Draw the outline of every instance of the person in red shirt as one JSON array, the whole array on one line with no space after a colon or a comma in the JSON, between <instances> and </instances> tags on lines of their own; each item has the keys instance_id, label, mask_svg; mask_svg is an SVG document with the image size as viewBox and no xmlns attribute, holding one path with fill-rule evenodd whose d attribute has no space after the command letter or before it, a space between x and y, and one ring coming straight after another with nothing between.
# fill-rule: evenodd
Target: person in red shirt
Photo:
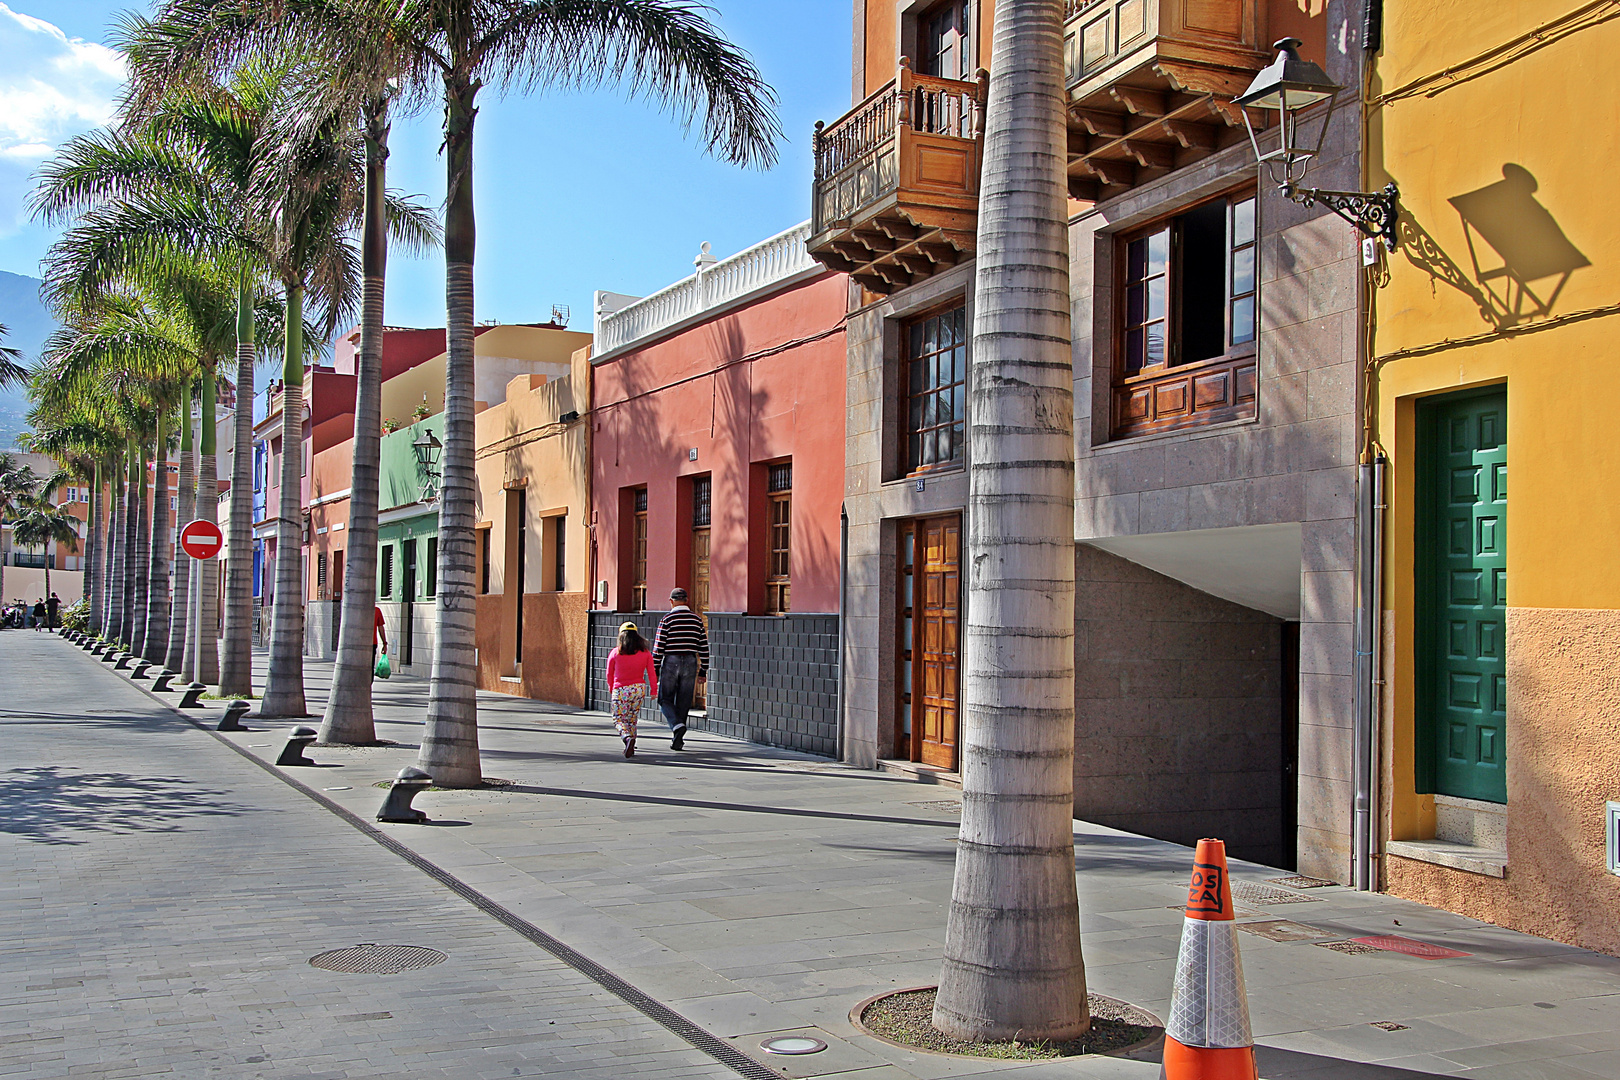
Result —
<instances>
[{"instance_id":1,"label":"person in red shirt","mask_svg":"<svg viewBox=\"0 0 1620 1080\"><path fill-rule=\"evenodd\" d=\"M652 654L634 622L621 623L618 646L609 655L606 672L612 698L612 713L615 726L624 742L624 758L633 757L636 743L636 727L640 710L649 692L656 696L658 688L657 673L652 661Z\"/></svg>"},{"instance_id":2,"label":"person in red shirt","mask_svg":"<svg viewBox=\"0 0 1620 1080\"><path fill-rule=\"evenodd\" d=\"M374 610L373 664L374 669L376 664L379 639L380 638L382 650L385 655L388 650L388 644L385 618L378 605Z\"/></svg>"}]
</instances>

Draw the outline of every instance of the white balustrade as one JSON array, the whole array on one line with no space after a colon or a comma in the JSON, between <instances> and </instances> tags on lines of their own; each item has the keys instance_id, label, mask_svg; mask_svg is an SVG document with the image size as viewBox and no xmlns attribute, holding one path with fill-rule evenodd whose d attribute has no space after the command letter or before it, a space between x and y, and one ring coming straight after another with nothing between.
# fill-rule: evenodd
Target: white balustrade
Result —
<instances>
[{"instance_id":1,"label":"white balustrade","mask_svg":"<svg viewBox=\"0 0 1620 1080\"><path fill-rule=\"evenodd\" d=\"M620 309L597 318L594 355L602 357L714 309L718 309L775 284L821 267L807 254L806 243L810 235L810 222L806 222L726 259L709 264L695 274Z\"/></svg>"}]
</instances>

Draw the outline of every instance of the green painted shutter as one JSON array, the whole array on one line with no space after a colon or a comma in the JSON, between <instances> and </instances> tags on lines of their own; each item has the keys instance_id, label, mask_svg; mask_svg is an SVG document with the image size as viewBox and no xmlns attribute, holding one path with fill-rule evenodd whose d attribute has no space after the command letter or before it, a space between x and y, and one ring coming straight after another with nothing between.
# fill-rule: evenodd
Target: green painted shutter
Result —
<instances>
[{"instance_id":1,"label":"green painted shutter","mask_svg":"<svg viewBox=\"0 0 1620 1080\"><path fill-rule=\"evenodd\" d=\"M1419 791L1505 803L1505 686L1507 399L1504 389L1487 393L1445 397L1420 408L1417 537L1417 754Z\"/></svg>"}]
</instances>

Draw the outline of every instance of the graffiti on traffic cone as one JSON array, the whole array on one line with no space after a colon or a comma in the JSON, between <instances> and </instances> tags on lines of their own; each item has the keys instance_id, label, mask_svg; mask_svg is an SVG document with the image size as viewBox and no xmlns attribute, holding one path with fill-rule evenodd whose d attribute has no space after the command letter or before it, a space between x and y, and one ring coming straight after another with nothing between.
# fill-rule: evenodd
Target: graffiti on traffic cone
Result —
<instances>
[{"instance_id":1,"label":"graffiti on traffic cone","mask_svg":"<svg viewBox=\"0 0 1620 1080\"><path fill-rule=\"evenodd\" d=\"M1223 841L1205 838L1197 844L1165 1040L1161 1080L1258 1080Z\"/></svg>"}]
</instances>

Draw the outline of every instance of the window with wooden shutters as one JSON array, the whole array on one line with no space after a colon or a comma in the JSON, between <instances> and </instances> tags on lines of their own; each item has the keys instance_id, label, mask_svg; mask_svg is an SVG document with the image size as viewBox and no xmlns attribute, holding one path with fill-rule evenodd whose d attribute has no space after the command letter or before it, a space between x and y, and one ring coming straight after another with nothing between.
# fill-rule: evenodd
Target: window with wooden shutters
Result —
<instances>
[{"instance_id":1,"label":"window with wooden shutters","mask_svg":"<svg viewBox=\"0 0 1620 1080\"><path fill-rule=\"evenodd\" d=\"M436 596L436 582L438 547L437 536L431 536L427 539L426 550L426 563L424 575L425 585L425 596Z\"/></svg>"},{"instance_id":2,"label":"window with wooden shutters","mask_svg":"<svg viewBox=\"0 0 1620 1080\"><path fill-rule=\"evenodd\" d=\"M1251 192L1214 199L1122 237L1117 254L1120 303L1113 381L1112 435L1118 437L1254 416L1256 405L1257 267L1256 199Z\"/></svg>"},{"instance_id":3,"label":"window with wooden shutters","mask_svg":"<svg viewBox=\"0 0 1620 1080\"><path fill-rule=\"evenodd\" d=\"M768 614L785 614L791 610L791 505L792 463L781 463L769 466L767 493L767 545L766 610Z\"/></svg>"},{"instance_id":4,"label":"window with wooden shutters","mask_svg":"<svg viewBox=\"0 0 1620 1080\"><path fill-rule=\"evenodd\" d=\"M327 586L328 580L328 555L324 552L319 552L317 556L316 583L317 598L323 600L329 598Z\"/></svg>"},{"instance_id":5,"label":"window with wooden shutters","mask_svg":"<svg viewBox=\"0 0 1620 1080\"><path fill-rule=\"evenodd\" d=\"M965 306L958 306L911 322L904 328L905 356L905 458L909 472L962 465L964 458L964 428L967 351Z\"/></svg>"},{"instance_id":6,"label":"window with wooden shutters","mask_svg":"<svg viewBox=\"0 0 1620 1080\"><path fill-rule=\"evenodd\" d=\"M561 592L566 590L566 547L567 519L566 515L561 515L553 519L554 537L554 563L553 578L555 590Z\"/></svg>"},{"instance_id":7,"label":"window with wooden shutters","mask_svg":"<svg viewBox=\"0 0 1620 1080\"><path fill-rule=\"evenodd\" d=\"M634 493L634 512L632 524L632 589L631 594L632 610L645 611L647 606L648 509L648 493L646 488L639 488Z\"/></svg>"},{"instance_id":8,"label":"window with wooden shutters","mask_svg":"<svg viewBox=\"0 0 1620 1080\"><path fill-rule=\"evenodd\" d=\"M712 476L705 475L692 478L692 516L690 584L688 602L692 610L701 613L708 611L710 599L710 564L712 508Z\"/></svg>"},{"instance_id":9,"label":"window with wooden shutters","mask_svg":"<svg viewBox=\"0 0 1620 1080\"><path fill-rule=\"evenodd\" d=\"M488 594L489 590L491 571L491 527L485 527L478 530L480 558L480 582L479 593Z\"/></svg>"},{"instance_id":10,"label":"window with wooden shutters","mask_svg":"<svg viewBox=\"0 0 1620 1080\"><path fill-rule=\"evenodd\" d=\"M386 544L380 549L379 566L379 596L383 598L392 598L393 592L394 549L393 544Z\"/></svg>"}]
</instances>

